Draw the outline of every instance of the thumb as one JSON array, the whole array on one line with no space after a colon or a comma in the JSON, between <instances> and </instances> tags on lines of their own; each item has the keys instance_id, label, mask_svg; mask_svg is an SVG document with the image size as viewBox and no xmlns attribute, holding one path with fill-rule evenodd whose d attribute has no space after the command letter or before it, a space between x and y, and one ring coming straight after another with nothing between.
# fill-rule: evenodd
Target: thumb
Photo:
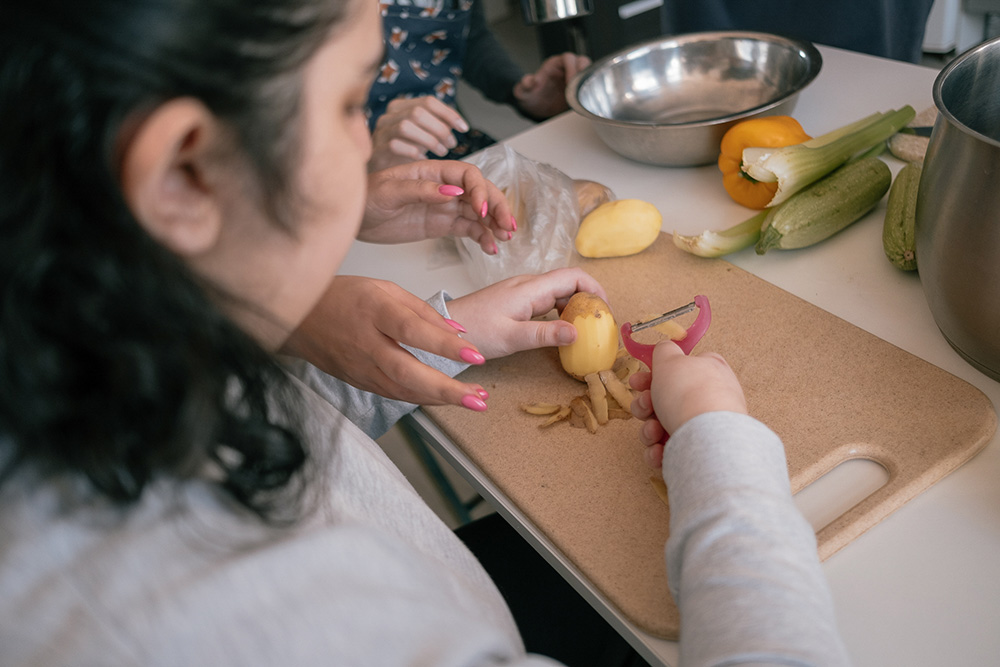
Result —
<instances>
[{"instance_id":1,"label":"thumb","mask_svg":"<svg viewBox=\"0 0 1000 667\"><path fill-rule=\"evenodd\" d=\"M520 351L549 347L555 347L567 345L575 341L577 334L575 327L571 324L562 320L544 321L529 321L515 323L509 332L504 338L504 355Z\"/></svg>"},{"instance_id":2,"label":"thumb","mask_svg":"<svg viewBox=\"0 0 1000 667\"><path fill-rule=\"evenodd\" d=\"M670 340L664 340L657 343L654 349L653 356L653 364L656 366L666 362L670 357L681 356L685 354L676 343Z\"/></svg>"},{"instance_id":3,"label":"thumb","mask_svg":"<svg viewBox=\"0 0 1000 667\"><path fill-rule=\"evenodd\" d=\"M555 347L568 345L576 341L577 335L577 330L571 323L560 320L546 321L538 322L538 331L537 335L540 346Z\"/></svg>"}]
</instances>

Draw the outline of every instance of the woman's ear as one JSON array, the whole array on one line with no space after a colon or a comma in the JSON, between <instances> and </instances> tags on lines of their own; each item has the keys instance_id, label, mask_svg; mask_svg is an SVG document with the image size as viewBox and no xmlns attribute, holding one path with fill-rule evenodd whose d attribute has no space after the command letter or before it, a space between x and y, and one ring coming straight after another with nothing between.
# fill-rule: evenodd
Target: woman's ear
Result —
<instances>
[{"instance_id":1,"label":"woman's ear","mask_svg":"<svg viewBox=\"0 0 1000 667\"><path fill-rule=\"evenodd\" d=\"M123 148L122 157L122 186L125 198L137 220L153 238L180 256L194 256L211 249L220 236L223 220L223 208L218 179L214 177L212 154L217 151L220 134L217 120L203 104L191 98L179 98L164 103L142 121Z\"/></svg>"}]
</instances>

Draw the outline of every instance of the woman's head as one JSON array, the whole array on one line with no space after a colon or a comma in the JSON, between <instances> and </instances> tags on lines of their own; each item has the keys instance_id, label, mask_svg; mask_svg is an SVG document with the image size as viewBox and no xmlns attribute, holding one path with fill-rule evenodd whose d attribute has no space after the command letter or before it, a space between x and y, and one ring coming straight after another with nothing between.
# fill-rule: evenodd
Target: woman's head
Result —
<instances>
[{"instance_id":1,"label":"woman's head","mask_svg":"<svg viewBox=\"0 0 1000 667\"><path fill-rule=\"evenodd\" d=\"M202 100L188 95L168 100L143 116L121 144L122 181L126 199L148 233L185 260L196 273L238 300L226 303L228 313L269 348L279 346L291 329L299 324L332 277L357 232L363 209L370 141L363 115L365 96L382 52L379 16L374 7L356 0L331 40L324 43L309 60L294 87L295 115L282 122L295 130L273 134L293 137L283 144L276 181L285 186L275 207L261 197L270 183L260 180L274 159L259 167L246 157L246 139ZM290 81L284 80L273 88L287 93Z\"/></svg>"},{"instance_id":2,"label":"woman's head","mask_svg":"<svg viewBox=\"0 0 1000 667\"><path fill-rule=\"evenodd\" d=\"M319 73L316 57L355 35L353 49L365 42L365 0L94 0L77 3L37 1L6 10L0 26L0 434L15 443L14 464L29 460L54 470L82 471L108 496L128 501L157 471L192 472L223 445L239 452L225 483L246 504L259 506L257 491L280 485L301 463L303 453L296 437L269 415L265 388L282 375L252 338L274 346L281 335L254 327L262 321L286 330L309 304L307 296L283 308L289 275L309 294L317 294L332 275L361 216L367 144L353 135L341 108L327 110L338 129L316 140L317 110L307 114L308 106L341 101L339 88L326 95L306 89L325 75L358 88L366 61ZM305 241L315 241L333 255L325 273L315 267L281 266L281 261L314 260ZM341 179L318 186L309 168ZM206 294L234 318L223 317ZM265 274L283 286L267 285Z\"/></svg>"}]
</instances>

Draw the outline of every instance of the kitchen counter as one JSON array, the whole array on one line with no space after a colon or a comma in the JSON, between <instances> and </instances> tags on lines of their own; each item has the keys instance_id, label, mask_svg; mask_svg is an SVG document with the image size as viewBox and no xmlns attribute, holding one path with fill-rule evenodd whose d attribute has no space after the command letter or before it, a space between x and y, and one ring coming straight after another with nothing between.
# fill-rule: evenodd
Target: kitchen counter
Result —
<instances>
[{"instance_id":1,"label":"kitchen counter","mask_svg":"<svg viewBox=\"0 0 1000 667\"><path fill-rule=\"evenodd\" d=\"M1000 434L977 456L827 560L823 566L831 584L842 634L856 665L982 665L995 663L1000 645ZM970 367L944 340L933 321L916 274L898 271L885 258L880 247L884 200L880 207L850 228L814 248L757 255L751 249L726 257L731 263L967 381L1000 406L1000 384ZM663 230L693 235L707 228L724 229L749 216L723 193L715 165L689 169L654 168L625 160L604 146L585 120L568 112L506 142L527 157L551 164L573 177L596 180L610 186L619 198L637 197L655 204L664 215ZM930 106L935 70L821 46L825 64L818 78L801 94L793 114L814 137L871 113L911 104L917 111ZM677 644L649 636L624 619L485 476L420 410L409 421L652 663L676 664ZM355 245L340 272L389 279L425 298L442 288L457 296L474 289L464 269L443 241L431 241L397 246ZM808 516L857 485L871 484L870 471L848 471L821 490L800 493L800 505ZM894 173L903 164L887 156Z\"/></svg>"}]
</instances>

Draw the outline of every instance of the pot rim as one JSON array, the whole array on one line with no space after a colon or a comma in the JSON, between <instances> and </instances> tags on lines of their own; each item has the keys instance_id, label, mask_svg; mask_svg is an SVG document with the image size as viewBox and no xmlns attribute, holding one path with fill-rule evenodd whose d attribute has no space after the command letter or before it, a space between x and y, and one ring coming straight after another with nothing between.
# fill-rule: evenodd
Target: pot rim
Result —
<instances>
[{"instance_id":1,"label":"pot rim","mask_svg":"<svg viewBox=\"0 0 1000 667\"><path fill-rule=\"evenodd\" d=\"M1000 49L1000 36L986 41L971 48L956 57L941 70L934 82L932 94L934 104L938 111L940 116L945 119L952 125L963 132L979 140L996 147L1000 148L1000 140L988 136L970 127L958 119L947 107L943 99L943 88L947 79L958 69L981 52L990 49Z\"/></svg>"}]
</instances>

